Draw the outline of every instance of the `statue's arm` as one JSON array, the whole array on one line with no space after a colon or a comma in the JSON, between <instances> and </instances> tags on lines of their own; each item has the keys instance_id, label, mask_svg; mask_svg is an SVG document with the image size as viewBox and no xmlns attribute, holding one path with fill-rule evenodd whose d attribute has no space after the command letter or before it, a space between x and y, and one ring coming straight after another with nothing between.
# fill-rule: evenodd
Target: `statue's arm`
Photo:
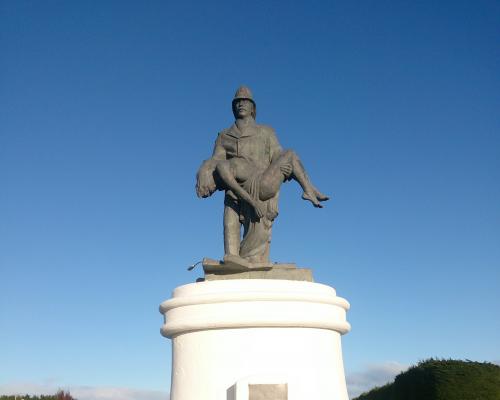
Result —
<instances>
[{"instance_id":1,"label":"statue's arm","mask_svg":"<svg viewBox=\"0 0 500 400\"><path fill-rule=\"evenodd\" d=\"M215 144L212 156L210 159L203 161L203 162L197 173L196 180L197 180L196 187L196 192L198 197L203 197L203 198L211 196L217 189L217 187L214 176L214 173L218 162L226 159L226 151L220 142L220 133Z\"/></svg>"}]
</instances>

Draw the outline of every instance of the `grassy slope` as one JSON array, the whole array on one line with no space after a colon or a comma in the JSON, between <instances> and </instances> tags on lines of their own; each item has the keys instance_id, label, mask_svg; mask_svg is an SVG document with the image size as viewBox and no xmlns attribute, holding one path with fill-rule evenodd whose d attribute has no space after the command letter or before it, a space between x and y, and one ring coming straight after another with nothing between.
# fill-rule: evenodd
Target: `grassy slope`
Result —
<instances>
[{"instance_id":1,"label":"grassy slope","mask_svg":"<svg viewBox=\"0 0 500 400\"><path fill-rule=\"evenodd\" d=\"M372 390L359 396L354 400L500 400L500 367L490 363L482 363L469 361L447 360L437 360L431 359L422 362L397 376L393 383Z\"/></svg>"}]
</instances>

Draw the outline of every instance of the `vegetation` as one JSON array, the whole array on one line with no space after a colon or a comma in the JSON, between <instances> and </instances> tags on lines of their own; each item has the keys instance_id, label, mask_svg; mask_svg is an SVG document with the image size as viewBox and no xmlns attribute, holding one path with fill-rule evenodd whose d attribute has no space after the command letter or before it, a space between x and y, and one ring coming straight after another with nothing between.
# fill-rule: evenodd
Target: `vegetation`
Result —
<instances>
[{"instance_id":1,"label":"vegetation","mask_svg":"<svg viewBox=\"0 0 500 400\"><path fill-rule=\"evenodd\" d=\"M500 400L500 367L494 364L455 360L442 360L430 359L420 363L395 377L394 382L372 390L359 396L355 400Z\"/></svg>"},{"instance_id":2,"label":"vegetation","mask_svg":"<svg viewBox=\"0 0 500 400\"><path fill-rule=\"evenodd\" d=\"M33 395L34 396L28 395L0 395L0 400L77 400L71 396L69 392L67 392L60 390L56 394L52 395L39 395L41 396Z\"/></svg>"}]
</instances>

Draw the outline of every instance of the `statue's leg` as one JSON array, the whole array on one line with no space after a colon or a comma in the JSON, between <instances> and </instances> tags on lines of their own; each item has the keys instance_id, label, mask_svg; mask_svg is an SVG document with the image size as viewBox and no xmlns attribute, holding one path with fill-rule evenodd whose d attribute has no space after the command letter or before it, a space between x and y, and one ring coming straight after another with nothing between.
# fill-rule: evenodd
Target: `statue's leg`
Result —
<instances>
[{"instance_id":1,"label":"statue's leg","mask_svg":"<svg viewBox=\"0 0 500 400\"><path fill-rule=\"evenodd\" d=\"M272 162L263 175L260 190L260 199L264 201L273 197L278 193L281 185L286 179L291 178L297 181L304 191L302 198L310 201L316 207L322 207L320 202L330 199L316 189L311 182L300 160L294 151L290 150L284 150L277 159Z\"/></svg>"},{"instance_id":2,"label":"statue's leg","mask_svg":"<svg viewBox=\"0 0 500 400\"><path fill-rule=\"evenodd\" d=\"M224 251L226 255L239 255L241 236L241 225L239 219L239 208L238 201L226 194L224 201L224 216L223 220L224 236Z\"/></svg>"}]
</instances>

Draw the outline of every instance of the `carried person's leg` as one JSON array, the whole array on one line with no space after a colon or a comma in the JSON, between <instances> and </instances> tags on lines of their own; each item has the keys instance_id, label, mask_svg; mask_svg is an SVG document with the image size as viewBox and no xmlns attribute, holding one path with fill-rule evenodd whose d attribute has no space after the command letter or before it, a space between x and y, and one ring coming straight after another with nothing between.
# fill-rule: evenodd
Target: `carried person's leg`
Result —
<instances>
[{"instance_id":1,"label":"carried person's leg","mask_svg":"<svg viewBox=\"0 0 500 400\"><path fill-rule=\"evenodd\" d=\"M316 207L322 207L320 202L328 200L330 198L318 191L310 181L300 160L294 151L290 150L284 150L276 160L275 159L263 174L260 189L260 199L264 201L274 197L278 192L282 183L287 179L293 179L297 181L304 191L302 198L311 202Z\"/></svg>"}]
</instances>

